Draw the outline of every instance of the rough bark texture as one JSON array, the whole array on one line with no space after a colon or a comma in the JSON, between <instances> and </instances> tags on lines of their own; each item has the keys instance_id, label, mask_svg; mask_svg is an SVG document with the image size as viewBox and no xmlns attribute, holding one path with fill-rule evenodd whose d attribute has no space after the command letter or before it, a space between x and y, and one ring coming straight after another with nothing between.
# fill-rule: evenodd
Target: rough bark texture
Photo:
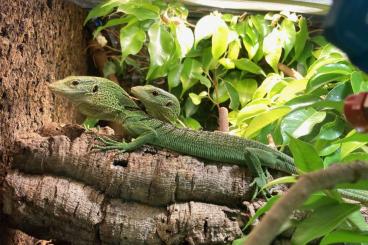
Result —
<instances>
[{"instance_id":1,"label":"rough bark texture","mask_svg":"<svg viewBox=\"0 0 368 245\"><path fill-rule=\"evenodd\" d=\"M52 121L71 122L75 121L75 110L64 100L54 97L46 87L47 83L70 74L87 74L85 50L86 44L82 25L86 12L70 3L59 0L35 0L31 1L15 0L1 0L0 9L0 132L0 185L1 185L11 158L10 154L16 133L34 131L39 128L45 123ZM16 244L21 243L22 239L11 235L19 232L5 231L0 235L2 242L6 243L5 237L9 237L9 244ZM23 242L30 241L26 237Z\"/></svg>"},{"instance_id":2,"label":"rough bark texture","mask_svg":"<svg viewBox=\"0 0 368 245\"><path fill-rule=\"evenodd\" d=\"M135 201L153 206L164 206L175 202L192 201L198 201L235 207L239 207L244 200L249 200L254 190L248 186L252 179L246 169L233 165L206 164L192 157L179 155L165 151L158 151L151 147L147 147L140 151L129 153L120 153L116 151L101 152L91 150L92 146L99 143L94 140L94 134L88 133L82 133L84 128L71 126L59 127L55 125L50 125L41 132L50 135L46 137L36 133L29 133L19 136L16 143L17 147L15 154L14 167L23 171L35 174L49 173L61 176L67 176L92 186L110 196L129 201Z\"/></svg>"}]
</instances>

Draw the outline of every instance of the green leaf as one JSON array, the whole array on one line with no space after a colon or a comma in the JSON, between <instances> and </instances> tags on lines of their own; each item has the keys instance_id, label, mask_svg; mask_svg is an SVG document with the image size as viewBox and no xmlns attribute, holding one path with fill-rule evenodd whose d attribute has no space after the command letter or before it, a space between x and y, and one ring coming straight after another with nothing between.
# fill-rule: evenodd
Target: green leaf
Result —
<instances>
[{"instance_id":1,"label":"green leaf","mask_svg":"<svg viewBox=\"0 0 368 245\"><path fill-rule=\"evenodd\" d=\"M314 170L323 169L323 164L322 160L315 149L311 144L304 142L289 135L290 140L289 147L293 155L294 161L297 168L304 172L309 172Z\"/></svg>"},{"instance_id":2,"label":"green leaf","mask_svg":"<svg viewBox=\"0 0 368 245\"><path fill-rule=\"evenodd\" d=\"M244 58L242 58L234 61L236 68L241 69L239 70L247 71L251 73L264 75L265 77L265 74L261 67L259 67L259 66L248 59Z\"/></svg>"},{"instance_id":3,"label":"green leaf","mask_svg":"<svg viewBox=\"0 0 368 245\"><path fill-rule=\"evenodd\" d=\"M179 64L175 65L169 70L168 75L168 84L170 92L173 88L177 87L180 83L180 75L182 71L183 65L181 63L177 63Z\"/></svg>"},{"instance_id":4,"label":"green leaf","mask_svg":"<svg viewBox=\"0 0 368 245\"><path fill-rule=\"evenodd\" d=\"M257 81L254 79L247 79L242 77L240 73L241 72L236 71L229 74L224 78L224 80L230 82L236 90L239 96L240 102L241 105L244 106L251 100L254 93L257 87Z\"/></svg>"},{"instance_id":5,"label":"green leaf","mask_svg":"<svg viewBox=\"0 0 368 245\"><path fill-rule=\"evenodd\" d=\"M244 134L245 137L249 137L253 135L260 130L270 124L274 122L285 115L291 111L291 108L284 106L286 107L280 107L264 112L252 119Z\"/></svg>"},{"instance_id":6,"label":"green leaf","mask_svg":"<svg viewBox=\"0 0 368 245\"><path fill-rule=\"evenodd\" d=\"M327 64L323 66L320 67L317 71L317 73L334 73L344 75L349 75L352 73L352 69L351 66L348 65L343 63L337 63L333 64Z\"/></svg>"},{"instance_id":7,"label":"green leaf","mask_svg":"<svg viewBox=\"0 0 368 245\"><path fill-rule=\"evenodd\" d=\"M236 90L232 85L231 83L227 82L225 82L225 86L229 95L230 99L230 103L229 107L233 110L237 110L239 106L240 102L239 100L239 96Z\"/></svg>"},{"instance_id":8,"label":"green leaf","mask_svg":"<svg viewBox=\"0 0 368 245\"><path fill-rule=\"evenodd\" d=\"M309 93L328 83L333 82L335 82L345 78L347 77L338 73L318 73L318 74L310 79L307 85L307 93Z\"/></svg>"},{"instance_id":9,"label":"green leaf","mask_svg":"<svg viewBox=\"0 0 368 245\"><path fill-rule=\"evenodd\" d=\"M212 55L211 47L207 47L209 48L204 49L201 55L202 55L202 61L201 59L202 66L204 71L214 70L217 64L217 60L214 59Z\"/></svg>"},{"instance_id":10,"label":"green leaf","mask_svg":"<svg viewBox=\"0 0 368 245\"><path fill-rule=\"evenodd\" d=\"M247 30L246 33L248 35L243 36L242 41L244 46L247 51L249 59L253 59L253 58L257 53L258 49L259 51L260 43L258 42L258 38L256 35L249 26L245 29Z\"/></svg>"},{"instance_id":11,"label":"green leaf","mask_svg":"<svg viewBox=\"0 0 368 245\"><path fill-rule=\"evenodd\" d=\"M340 144L331 144L324 148L319 151L319 156L326 156L331 154L335 152L340 148Z\"/></svg>"},{"instance_id":12,"label":"green leaf","mask_svg":"<svg viewBox=\"0 0 368 245\"><path fill-rule=\"evenodd\" d=\"M337 57L333 56L325 58L316 60L308 69L307 74L305 78L308 79L309 79L317 74L318 74L319 67L320 68L328 64L335 64L342 61L345 61L345 59L339 56Z\"/></svg>"},{"instance_id":13,"label":"green leaf","mask_svg":"<svg viewBox=\"0 0 368 245\"><path fill-rule=\"evenodd\" d=\"M317 111L311 107L305 109L301 109L294 111L288 115L282 120L280 125L282 136L285 142L289 141L288 140L287 134L291 134L292 137L298 138L307 135L312 132L313 127L324 120L326 116L326 112L322 111Z\"/></svg>"},{"instance_id":14,"label":"green leaf","mask_svg":"<svg viewBox=\"0 0 368 245\"><path fill-rule=\"evenodd\" d=\"M348 95L352 94L352 91L351 84L347 82L346 83L342 83L338 84L328 93L326 97L326 101L331 101L342 102Z\"/></svg>"},{"instance_id":15,"label":"green leaf","mask_svg":"<svg viewBox=\"0 0 368 245\"><path fill-rule=\"evenodd\" d=\"M189 96L192 101L194 105L198 105L200 104L202 99L206 97L208 96L206 95L208 95L206 91L202 91L201 93L197 95L198 94L193 93L189 93Z\"/></svg>"},{"instance_id":16,"label":"green leaf","mask_svg":"<svg viewBox=\"0 0 368 245\"><path fill-rule=\"evenodd\" d=\"M229 29L227 26L219 26L219 27L212 37L212 50L211 48L213 58L217 60L218 59L224 54L227 49L228 45L228 38L230 30Z\"/></svg>"},{"instance_id":17,"label":"green leaf","mask_svg":"<svg viewBox=\"0 0 368 245\"><path fill-rule=\"evenodd\" d=\"M332 122L326 123L321 127L319 134L317 137L318 139L329 140L334 140L341 136L343 133L345 129L345 122L342 120L336 117L337 118L333 121Z\"/></svg>"},{"instance_id":18,"label":"green leaf","mask_svg":"<svg viewBox=\"0 0 368 245\"><path fill-rule=\"evenodd\" d=\"M348 216L355 211L359 210L359 206L345 203L341 203L322 207L317 209L307 218L302 221L297 227L293 235L292 240L292 244L299 245L303 245L314 239L322 236L332 231Z\"/></svg>"},{"instance_id":19,"label":"green leaf","mask_svg":"<svg viewBox=\"0 0 368 245\"><path fill-rule=\"evenodd\" d=\"M365 220L365 218L360 211L359 209L358 211L354 212L350 215L349 216L347 220L352 226L361 231L368 231L368 224Z\"/></svg>"},{"instance_id":20,"label":"green leaf","mask_svg":"<svg viewBox=\"0 0 368 245\"><path fill-rule=\"evenodd\" d=\"M201 74L197 73L194 73L193 76L193 78L199 80L199 82L208 88L210 88L212 85L211 81L206 77Z\"/></svg>"},{"instance_id":21,"label":"green leaf","mask_svg":"<svg viewBox=\"0 0 368 245\"><path fill-rule=\"evenodd\" d=\"M185 57L185 56L193 46L194 42L194 36L192 30L183 24L181 24L176 27L176 36L180 49L181 58Z\"/></svg>"},{"instance_id":22,"label":"green leaf","mask_svg":"<svg viewBox=\"0 0 368 245\"><path fill-rule=\"evenodd\" d=\"M220 81L218 84L217 89L217 93L215 88L214 91L213 89L212 96L213 100L220 104L228 100L229 98L228 92L226 88L225 83L224 81Z\"/></svg>"},{"instance_id":23,"label":"green leaf","mask_svg":"<svg viewBox=\"0 0 368 245\"><path fill-rule=\"evenodd\" d=\"M283 43L283 47L284 51L283 61L285 60L290 52L294 46L296 39L296 32L295 27L293 22L288 19L284 19L281 25L280 30L281 39Z\"/></svg>"},{"instance_id":24,"label":"green leaf","mask_svg":"<svg viewBox=\"0 0 368 245\"><path fill-rule=\"evenodd\" d=\"M368 90L368 80L364 80L363 76L363 72L359 71L353 71L355 72L351 73L351 85L354 93L365 92L367 92Z\"/></svg>"},{"instance_id":25,"label":"green leaf","mask_svg":"<svg viewBox=\"0 0 368 245\"><path fill-rule=\"evenodd\" d=\"M189 98L187 98L185 103L184 105L184 109L185 117L188 118L192 116L194 114L195 114L199 107L193 104L192 100Z\"/></svg>"},{"instance_id":26,"label":"green leaf","mask_svg":"<svg viewBox=\"0 0 368 245\"><path fill-rule=\"evenodd\" d=\"M368 134L358 133L353 130L344 138L333 142L335 144L350 142L361 142L368 143Z\"/></svg>"},{"instance_id":27,"label":"green leaf","mask_svg":"<svg viewBox=\"0 0 368 245\"><path fill-rule=\"evenodd\" d=\"M281 177L268 182L267 184L262 187L262 189L267 189L271 187L276 185L285 184L296 183L297 181L297 176L284 176L286 177Z\"/></svg>"},{"instance_id":28,"label":"green leaf","mask_svg":"<svg viewBox=\"0 0 368 245\"><path fill-rule=\"evenodd\" d=\"M127 3L119 5L119 6L118 10L127 14L135 16L138 20L142 21L147 20L154 20L159 18L160 9L159 7L149 3L139 2L133 2L131 1Z\"/></svg>"},{"instance_id":29,"label":"green leaf","mask_svg":"<svg viewBox=\"0 0 368 245\"><path fill-rule=\"evenodd\" d=\"M148 45L148 49L150 57L150 66L146 78L148 80L154 79L163 76L167 75L167 67L165 67L170 59L174 48L175 47L173 38L170 33L166 30L164 26L163 26L158 23L154 23L156 24L152 24L148 31L149 38L150 40Z\"/></svg>"},{"instance_id":30,"label":"green leaf","mask_svg":"<svg viewBox=\"0 0 368 245\"><path fill-rule=\"evenodd\" d=\"M359 243L368 242L368 233L366 230L365 232L359 231L338 230L337 230L328 234L321 240L320 245L334 244L339 243L350 243L348 244L355 243Z\"/></svg>"},{"instance_id":31,"label":"green leaf","mask_svg":"<svg viewBox=\"0 0 368 245\"><path fill-rule=\"evenodd\" d=\"M231 59L227 58L221 58L219 61L219 63L227 69L233 69L235 68L235 64L234 63Z\"/></svg>"},{"instance_id":32,"label":"green leaf","mask_svg":"<svg viewBox=\"0 0 368 245\"><path fill-rule=\"evenodd\" d=\"M97 27L97 28L93 33L93 37L96 38L99 33L103 30L109 27L125 24L131 21L134 17L132 16L127 16L123 17L115 19L111 19L104 24L104 25Z\"/></svg>"},{"instance_id":33,"label":"green leaf","mask_svg":"<svg viewBox=\"0 0 368 245\"><path fill-rule=\"evenodd\" d=\"M182 95L189 89L196 84L199 80L196 76L196 75L200 75L203 71L201 67L201 63L199 62L195 59L189 58L184 59L183 68L180 78L183 87L182 94Z\"/></svg>"},{"instance_id":34,"label":"green leaf","mask_svg":"<svg viewBox=\"0 0 368 245\"><path fill-rule=\"evenodd\" d=\"M355 152L351 153L344 157L341 161L344 162L348 163L351 162L359 160L362 161L368 161L368 154L365 152Z\"/></svg>"},{"instance_id":35,"label":"green leaf","mask_svg":"<svg viewBox=\"0 0 368 245\"><path fill-rule=\"evenodd\" d=\"M280 32L276 29L275 28L272 32L265 37L263 45L263 51L265 55L265 59L268 64L272 67L275 73L279 72L278 71L278 64L281 56L282 48L282 41L280 37L281 36L281 32Z\"/></svg>"},{"instance_id":36,"label":"green leaf","mask_svg":"<svg viewBox=\"0 0 368 245\"><path fill-rule=\"evenodd\" d=\"M262 103L258 103L260 104L254 104L248 105L241 109L238 114L237 117L237 124L239 124L244 121L248 119L252 118L264 112L268 111L268 109L269 109L267 105Z\"/></svg>"},{"instance_id":37,"label":"green leaf","mask_svg":"<svg viewBox=\"0 0 368 245\"><path fill-rule=\"evenodd\" d=\"M210 37L215 33L216 33L220 26L221 27L227 27L226 23L220 18L222 17L211 15L206 15L201 18L197 23L195 27L194 33L195 39L195 48L199 42L203 39L209 38Z\"/></svg>"},{"instance_id":38,"label":"green leaf","mask_svg":"<svg viewBox=\"0 0 368 245\"><path fill-rule=\"evenodd\" d=\"M102 2L94 7L88 14L83 24L84 25L90 20L93 18L103 16L109 15L108 14L113 11L112 10L120 4L120 1L118 0L108 0L110 1Z\"/></svg>"},{"instance_id":39,"label":"green leaf","mask_svg":"<svg viewBox=\"0 0 368 245\"><path fill-rule=\"evenodd\" d=\"M307 22L305 18L300 16L298 24L299 26L299 30L296 34L296 38L294 47L295 51L295 53L293 59L294 60L298 60L304 49L305 44L308 38L308 33Z\"/></svg>"},{"instance_id":40,"label":"green leaf","mask_svg":"<svg viewBox=\"0 0 368 245\"><path fill-rule=\"evenodd\" d=\"M279 94L279 96L278 101L282 103L289 101L294 98L300 93L304 91L307 85L308 81L305 79L300 79L298 80L293 80L288 83L282 90Z\"/></svg>"},{"instance_id":41,"label":"green leaf","mask_svg":"<svg viewBox=\"0 0 368 245\"><path fill-rule=\"evenodd\" d=\"M269 74L268 74L264 81L261 84L255 92L253 96L253 99L262 98L271 91L273 87L277 85L279 83L283 82L283 79L279 74L271 73Z\"/></svg>"},{"instance_id":42,"label":"green leaf","mask_svg":"<svg viewBox=\"0 0 368 245\"><path fill-rule=\"evenodd\" d=\"M231 244L234 245L243 245L245 242L247 238L247 236L244 236L235 240L233 240Z\"/></svg>"},{"instance_id":43,"label":"green leaf","mask_svg":"<svg viewBox=\"0 0 368 245\"><path fill-rule=\"evenodd\" d=\"M120 29L120 42L122 53L122 57L123 61L128 55L134 55L138 53L141 49L146 38L145 32L137 26L135 25L129 25Z\"/></svg>"},{"instance_id":44,"label":"green leaf","mask_svg":"<svg viewBox=\"0 0 368 245\"><path fill-rule=\"evenodd\" d=\"M185 118L184 117L183 122L186 126L195 130L200 130L202 127L198 121L193 118Z\"/></svg>"},{"instance_id":45,"label":"green leaf","mask_svg":"<svg viewBox=\"0 0 368 245\"><path fill-rule=\"evenodd\" d=\"M227 58L231 59L229 60L234 60L238 59L239 54L241 46L239 39L237 39L235 40L231 42L230 41L228 52Z\"/></svg>"}]
</instances>

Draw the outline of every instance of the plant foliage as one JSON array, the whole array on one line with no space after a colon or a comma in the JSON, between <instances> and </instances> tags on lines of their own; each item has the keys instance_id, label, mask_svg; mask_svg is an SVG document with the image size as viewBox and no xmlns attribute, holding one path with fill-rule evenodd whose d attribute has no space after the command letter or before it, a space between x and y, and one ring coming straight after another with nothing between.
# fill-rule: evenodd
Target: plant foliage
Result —
<instances>
[{"instance_id":1,"label":"plant foliage","mask_svg":"<svg viewBox=\"0 0 368 245\"><path fill-rule=\"evenodd\" d=\"M253 138L267 143L267 135L272 135L275 143L283 149L288 147L293 155L297 166L303 173L324 168L335 162L347 162L359 159L368 160L367 147L368 137L355 131L345 122L342 112L344 98L353 93L368 91L368 76L353 66L342 52L324 40L322 36L311 34L308 29L308 23L305 17L291 13L243 15L239 16L215 12L201 17L195 24L187 22L188 10L179 3L168 3L158 0L123 1L117 0L109 0L98 5L89 13L86 22L97 17L104 17L106 22L95 30L94 37L107 28L116 28L119 32L121 53L119 59L109 63L110 69L122 70L128 67L143 75L148 83L163 77L170 91L179 97L182 107L181 120L189 127L198 129L208 121L208 113L215 115L217 106L224 106L230 108L231 133L242 137ZM366 238L368 227L360 213L358 205L345 203L336 190L314 194L303 208L311 213L306 219L292 223L296 228L292 240L293 244L304 244L316 238L323 237L321 244L330 244L334 242L368 242ZM294 178L284 178L274 183L293 182ZM274 201L270 203L256 215L265 212ZM350 188L365 188L356 184L350 184Z\"/></svg>"}]
</instances>

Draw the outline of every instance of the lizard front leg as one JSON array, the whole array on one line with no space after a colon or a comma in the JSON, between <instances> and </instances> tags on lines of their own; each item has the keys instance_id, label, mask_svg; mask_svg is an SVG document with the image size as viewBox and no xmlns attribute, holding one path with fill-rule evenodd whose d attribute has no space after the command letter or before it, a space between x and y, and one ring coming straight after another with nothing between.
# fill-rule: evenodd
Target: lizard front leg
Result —
<instances>
[{"instance_id":1,"label":"lizard front leg","mask_svg":"<svg viewBox=\"0 0 368 245\"><path fill-rule=\"evenodd\" d=\"M104 151L109 150L113 150L115 149L123 151L132 151L139 148L140 147L147 143L152 141L157 135L156 131L154 129L144 126L138 126L136 127L140 127L142 134L130 142L126 142L123 140L122 142L113 140L108 138L97 136L97 140L101 141L104 145L97 145L92 148L103 150Z\"/></svg>"}]
</instances>

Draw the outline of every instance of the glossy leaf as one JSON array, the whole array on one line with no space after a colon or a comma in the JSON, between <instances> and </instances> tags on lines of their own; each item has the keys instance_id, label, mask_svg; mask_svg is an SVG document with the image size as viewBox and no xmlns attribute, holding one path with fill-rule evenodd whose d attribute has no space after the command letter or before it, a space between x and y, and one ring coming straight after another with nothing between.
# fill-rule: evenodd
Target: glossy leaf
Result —
<instances>
[{"instance_id":1,"label":"glossy leaf","mask_svg":"<svg viewBox=\"0 0 368 245\"><path fill-rule=\"evenodd\" d=\"M304 50L305 44L309 36L308 34L307 23L306 19L304 17L300 17L299 20L298 24L299 26L299 30L296 34L295 47L294 45L295 53L293 59L295 60L299 60L298 59Z\"/></svg>"},{"instance_id":2,"label":"glossy leaf","mask_svg":"<svg viewBox=\"0 0 368 245\"><path fill-rule=\"evenodd\" d=\"M129 3L119 5L119 6L118 10L127 14L135 16L138 20L142 21L147 20L151 20L158 19L159 17L160 9L159 7L149 3L139 2L127 2Z\"/></svg>"},{"instance_id":3,"label":"glossy leaf","mask_svg":"<svg viewBox=\"0 0 368 245\"><path fill-rule=\"evenodd\" d=\"M340 243L361 243L365 242L368 243L368 232L356 231L341 230L337 230L332 232L328 234L321 240L320 245L324 245Z\"/></svg>"},{"instance_id":4,"label":"glossy leaf","mask_svg":"<svg viewBox=\"0 0 368 245\"><path fill-rule=\"evenodd\" d=\"M195 130L200 130L202 127L198 121L196 119L189 117L190 118L185 118L184 117L183 122L186 126Z\"/></svg>"},{"instance_id":5,"label":"glossy leaf","mask_svg":"<svg viewBox=\"0 0 368 245\"><path fill-rule=\"evenodd\" d=\"M228 58L231 60L235 60L238 59L239 54L241 46L240 41L237 39L233 41L229 44L229 47L227 57Z\"/></svg>"},{"instance_id":6,"label":"glossy leaf","mask_svg":"<svg viewBox=\"0 0 368 245\"><path fill-rule=\"evenodd\" d=\"M318 136L316 136L320 139L327 140L334 140L341 136L343 134L345 127L345 122L342 120L338 118L337 117L334 121L327 123L324 124L321 128Z\"/></svg>"},{"instance_id":7,"label":"glossy leaf","mask_svg":"<svg viewBox=\"0 0 368 245\"><path fill-rule=\"evenodd\" d=\"M299 94L303 92L304 92L308 82L306 79L301 79L297 80L294 80L288 83L282 90L279 94L279 96L278 101L284 103L294 98Z\"/></svg>"},{"instance_id":8,"label":"glossy leaf","mask_svg":"<svg viewBox=\"0 0 368 245\"><path fill-rule=\"evenodd\" d=\"M283 61L285 60L294 46L296 39L296 32L295 27L293 22L288 19L284 19L282 22L280 29L280 32L281 40L283 44L284 53L283 57Z\"/></svg>"},{"instance_id":9,"label":"glossy leaf","mask_svg":"<svg viewBox=\"0 0 368 245\"><path fill-rule=\"evenodd\" d=\"M265 74L261 67L259 67L259 66L248 59L244 58L242 58L234 61L236 68L241 69L239 70L247 71L251 73L257 74L261 74L265 76Z\"/></svg>"},{"instance_id":10,"label":"glossy leaf","mask_svg":"<svg viewBox=\"0 0 368 245\"><path fill-rule=\"evenodd\" d=\"M225 78L225 80L230 82L236 90L239 95L240 103L243 107L244 106L252 99L252 96L255 91L257 87L257 81L254 79L246 79L239 76L239 73L232 73Z\"/></svg>"},{"instance_id":11,"label":"glossy leaf","mask_svg":"<svg viewBox=\"0 0 368 245\"><path fill-rule=\"evenodd\" d=\"M266 104L260 103L261 104L256 104L248 105L241 109L238 114L237 117L237 124L240 124L241 122L254 117L257 115L267 111L268 110L268 106Z\"/></svg>"},{"instance_id":12,"label":"glossy leaf","mask_svg":"<svg viewBox=\"0 0 368 245\"><path fill-rule=\"evenodd\" d=\"M294 111L285 117L281 122L281 132L285 143L288 140L287 133L296 138L307 135L311 132L315 125L322 122L326 116L326 112L322 111L317 111L311 107L306 109L302 109Z\"/></svg>"},{"instance_id":13,"label":"glossy leaf","mask_svg":"<svg viewBox=\"0 0 368 245\"><path fill-rule=\"evenodd\" d=\"M178 64L172 67L171 68L168 73L168 82L169 90L171 90L176 87L180 84L180 75L182 71L183 65L180 63L178 63Z\"/></svg>"},{"instance_id":14,"label":"glossy leaf","mask_svg":"<svg viewBox=\"0 0 368 245\"><path fill-rule=\"evenodd\" d=\"M228 45L228 38L230 30L229 29L227 26L220 26L217 30L212 36L212 50L211 48L213 58L217 60L218 59L224 54L227 49Z\"/></svg>"},{"instance_id":15,"label":"glossy leaf","mask_svg":"<svg viewBox=\"0 0 368 245\"><path fill-rule=\"evenodd\" d=\"M194 73L193 75L193 79L195 79L199 80L200 83L204 85L208 88L210 88L212 85L211 81L206 77L202 75L199 73Z\"/></svg>"},{"instance_id":16,"label":"glossy leaf","mask_svg":"<svg viewBox=\"0 0 368 245\"><path fill-rule=\"evenodd\" d=\"M179 24L176 28L176 36L178 43L180 47L180 54L181 58L185 57L185 56L193 46L194 42L194 36L192 30L183 24Z\"/></svg>"},{"instance_id":17,"label":"glossy leaf","mask_svg":"<svg viewBox=\"0 0 368 245\"><path fill-rule=\"evenodd\" d=\"M125 24L131 21L134 17L130 16L127 16L116 19L111 19L104 24L104 25L97 27L97 28L93 33L93 37L96 38L99 33L103 30L109 27Z\"/></svg>"},{"instance_id":18,"label":"glossy leaf","mask_svg":"<svg viewBox=\"0 0 368 245\"><path fill-rule=\"evenodd\" d=\"M197 22L194 32L195 40L195 46L203 39L209 38L210 37L215 33L216 33L220 26L221 27L227 27L226 23L220 18L222 17L211 15L207 15L203 17Z\"/></svg>"},{"instance_id":19,"label":"glossy leaf","mask_svg":"<svg viewBox=\"0 0 368 245\"><path fill-rule=\"evenodd\" d=\"M265 37L263 45L263 51L265 55L265 59L266 61L272 68L277 74L278 70L278 64L281 56L282 48L281 32L278 31L278 29L273 29L273 31Z\"/></svg>"},{"instance_id":20,"label":"glossy leaf","mask_svg":"<svg viewBox=\"0 0 368 245\"><path fill-rule=\"evenodd\" d=\"M340 145L338 144L332 144L328 145L328 146L324 148L319 151L319 156L326 156L331 154L337 151L340 147Z\"/></svg>"},{"instance_id":21,"label":"glossy leaf","mask_svg":"<svg viewBox=\"0 0 368 245\"><path fill-rule=\"evenodd\" d=\"M205 49L204 49L202 53L202 57L201 61L202 65L204 71L214 70L217 64L217 60L213 58L212 53L212 49L213 48L209 47Z\"/></svg>"},{"instance_id":22,"label":"glossy leaf","mask_svg":"<svg viewBox=\"0 0 368 245\"><path fill-rule=\"evenodd\" d=\"M187 99L186 100L186 101L184 105L184 109L185 117L188 118L192 116L192 115L196 113L199 107L193 104L192 100L189 98Z\"/></svg>"},{"instance_id":23,"label":"glossy leaf","mask_svg":"<svg viewBox=\"0 0 368 245\"><path fill-rule=\"evenodd\" d=\"M290 140L289 147L293 155L294 161L297 168L304 172L309 172L320 169L323 169L323 164L322 160L315 149L312 145L308 143L292 137L293 136L289 136Z\"/></svg>"},{"instance_id":24,"label":"glossy leaf","mask_svg":"<svg viewBox=\"0 0 368 245\"><path fill-rule=\"evenodd\" d=\"M109 15L108 14L113 11L112 10L120 4L120 1L118 0L108 0L110 1L102 2L94 7L88 14L84 22L84 25L90 20L93 18L103 16Z\"/></svg>"},{"instance_id":25,"label":"glossy leaf","mask_svg":"<svg viewBox=\"0 0 368 245\"><path fill-rule=\"evenodd\" d=\"M234 63L231 59L227 58L221 58L219 61L219 63L227 69L233 69L235 68L235 64Z\"/></svg>"},{"instance_id":26,"label":"glossy leaf","mask_svg":"<svg viewBox=\"0 0 368 245\"><path fill-rule=\"evenodd\" d=\"M307 76L304 78L309 79L317 74L318 69L326 65L331 64L335 64L337 63L345 60L343 57L339 56L330 56L332 57L327 57L325 58L316 60L308 69Z\"/></svg>"},{"instance_id":27,"label":"glossy leaf","mask_svg":"<svg viewBox=\"0 0 368 245\"><path fill-rule=\"evenodd\" d=\"M120 44L122 52L122 57L123 61L128 55L134 55L138 53L141 49L146 38L145 32L137 26L135 25L129 25L120 29Z\"/></svg>"},{"instance_id":28,"label":"glossy leaf","mask_svg":"<svg viewBox=\"0 0 368 245\"><path fill-rule=\"evenodd\" d=\"M351 74L351 82L352 88L354 93L365 92L367 92L368 90L368 80L364 80L363 75L364 74L360 71L356 71Z\"/></svg>"},{"instance_id":29,"label":"glossy leaf","mask_svg":"<svg viewBox=\"0 0 368 245\"><path fill-rule=\"evenodd\" d=\"M291 108L287 107L280 107L278 108L272 109L268 111L264 112L260 114L254 118L252 120L249 124L244 134L245 137L249 137L253 135L260 130L270 124L283 117L283 116L291 111Z\"/></svg>"},{"instance_id":30,"label":"glossy leaf","mask_svg":"<svg viewBox=\"0 0 368 245\"><path fill-rule=\"evenodd\" d=\"M166 30L164 26L160 25L159 23L155 23L149 28L148 32L149 40L148 49L150 57L150 66L147 75L147 80L149 80L163 76L167 74L167 68L165 67L170 59L174 48L175 47L173 38L170 33Z\"/></svg>"},{"instance_id":31,"label":"glossy leaf","mask_svg":"<svg viewBox=\"0 0 368 245\"><path fill-rule=\"evenodd\" d=\"M352 92L351 83L346 82L337 85L327 94L326 99L327 101L331 101L342 102L348 95L352 94Z\"/></svg>"},{"instance_id":32,"label":"glossy leaf","mask_svg":"<svg viewBox=\"0 0 368 245\"><path fill-rule=\"evenodd\" d=\"M202 99L206 97L207 97L207 93L206 91L202 91L201 93L197 95L198 94L193 93L189 93L189 96L192 101L192 102L194 105L198 105L200 104Z\"/></svg>"},{"instance_id":33,"label":"glossy leaf","mask_svg":"<svg viewBox=\"0 0 368 245\"><path fill-rule=\"evenodd\" d=\"M262 189L267 189L273 186L283 184L287 184L296 183L298 178L297 176L284 176L286 177L282 177L269 181L264 187L263 185Z\"/></svg>"},{"instance_id":34,"label":"glossy leaf","mask_svg":"<svg viewBox=\"0 0 368 245\"><path fill-rule=\"evenodd\" d=\"M307 92L309 92L309 93L326 84L332 82L336 82L342 79L346 78L347 77L338 73L317 73L317 75L311 78L308 83L307 88Z\"/></svg>"},{"instance_id":35,"label":"glossy leaf","mask_svg":"<svg viewBox=\"0 0 368 245\"><path fill-rule=\"evenodd\" d=\"M196 84L199 80L194 76L199 75L202 73L201 63L196 60L191 58L187 58L184 60L182 72L180 78L183 87L182 94L183 94L189 89Z\"/></svg>"},{"instance_id":36,"label":"glossy leaf","mask_svg":"<svg viewBox=\"0 0 368 245\"><path fill-rule=\"evenodd\" d=\"M257 89L255 92L253 96L253 99L262 98L268 94L272 89L275 86L279 83L281 83L283 79L279 74L271 73L267 75L267 76L265 79Z\"/></svg>"},{"instance_id":37,"label":"glossy leaf","mask_svg":"<svg viewBox=\"0 0 368 245\"><path fill-rule=\"evenodd\" d=\"M296 245L303 245L310 241L314 239L322 236L332 231L348 216L352 213L359 209L359 206L345 203L339 204L324 206L315 210L310 216L302 221L297 227L293 235L291 242ZM318 227L318 229L315 228Z\"/></svg>"},{"instance_id":38,"label":"glossy leaf","mask_svg":"<svg viewBox=\"0 0 368 245\"><path fill-rule=\"evenodd\" d=\"M230 99L230 103L229 107L233 110L237 110L239 106L240 102L239 100L239 96L236 90L232 85L231 83L227 82L225 82L225 86L229 95Z\"/></svg>"}]
</instances>

